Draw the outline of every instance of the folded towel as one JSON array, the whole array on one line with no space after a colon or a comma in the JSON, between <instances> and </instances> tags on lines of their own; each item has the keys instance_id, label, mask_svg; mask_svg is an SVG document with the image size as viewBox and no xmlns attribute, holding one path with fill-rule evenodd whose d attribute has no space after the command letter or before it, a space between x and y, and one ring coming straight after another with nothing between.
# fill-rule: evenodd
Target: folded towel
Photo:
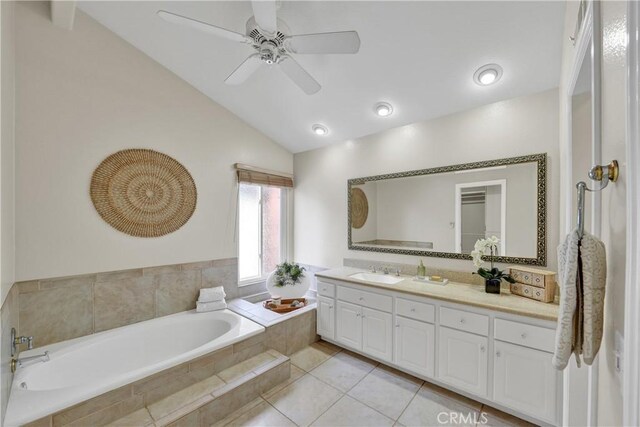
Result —
<instances>
[{"instance_id":1,"label":"folded towel","mask_svg":"<svg viewBox=\"0 0 640 427\"><path fill-rule=\"evenodd\" d=\"M199 297L197 302L208 302L221 301L225 299L226 295L223 286L218 286L220 287L206 288L200 289Z\"/></svg>"},{"instance_id":2,"label":"folded towel","mask_svg":"<svg viewBox=\"0 0 640 427\"><path fill-rule=\"evenodd\" d=\"M558 369L563 369L567 366L571 353L575 354L577 366L581 366L580 355L586 364L592 364L601 344L603 325L604 297L606 278L606 256L604 243L586 232L580 240L577 230L573 230L558 249L558 257L560 290L561 294L559 316L557 325L555 351L551 363Z\"/></svg>"},{"instance_id":3,"label":"folded towel","mask_svg":"<svg viewBox=\"0 0 640 427\"><path fill-rule=\"evenodd\" d=\"M225 301L217 301L215 302L197 302L196 312L207 312L226 309L227 305Z\"/></svg>"}]
</instances>

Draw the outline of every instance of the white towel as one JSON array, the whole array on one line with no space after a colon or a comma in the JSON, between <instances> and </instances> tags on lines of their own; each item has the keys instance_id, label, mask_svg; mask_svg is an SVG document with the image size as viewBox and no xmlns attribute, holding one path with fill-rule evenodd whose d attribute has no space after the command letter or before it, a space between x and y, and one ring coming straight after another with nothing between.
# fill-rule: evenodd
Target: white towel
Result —
<instances>
[{"instance_id":1,"label":"white towel","mask_svg":"<svg viewBox=\"0 0 640 427\"><path fill-rule=\"evenodd\" d=\"M216 301L214 302L197 302L196 312L207 312L226 309L227 305L225 301Z\"/></svg>"},{"instance_id":2,"label":"white towel","mask_svg":"<svg viewBox=\"0 0 640 427\"><path fill-rule=\"evenodd\" d=\"M226 298L226 294L223 287L219 286L220 287L206 288L200 289L199 297L197 302L207 302L222 301Z\"/></svg>"},{"instance_id":3,"label":"white towel","mask_svg":"<svg viewBox=\"0 0 640 427\"><path fill-rule=\"evenodd\" d=\"M567 365L572 352L576 357L576 361L579 367L581 354L586 364L591 364L600 347L603 325L604 294L606 281L606 257L604 244L593 236L585 232L580 240L577 230L573 230L565 239L558 249L559 284L561 293L559 314L556 333L555 351L551 363L558 369L564 369Z\"/></svg>"}]
</instances>

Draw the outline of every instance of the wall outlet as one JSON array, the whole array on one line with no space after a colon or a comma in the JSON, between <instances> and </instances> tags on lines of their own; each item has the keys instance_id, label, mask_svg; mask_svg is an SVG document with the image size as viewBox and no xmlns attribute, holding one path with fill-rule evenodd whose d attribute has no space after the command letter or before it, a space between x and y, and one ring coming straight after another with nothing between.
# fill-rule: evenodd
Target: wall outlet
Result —
<instances>
[{"instance_id":1,"label":"wall outlet","mask_svg":"<svg viewBox=\"0 0 640 427\"><path fill-rule=\"evenodd\" d=\"M617 330L615 333L614 351L615 361L615 366L616 372L619 377L622 373L623 365L624 343L624 338L622 334Z\"/></svg>"}]
</instances>

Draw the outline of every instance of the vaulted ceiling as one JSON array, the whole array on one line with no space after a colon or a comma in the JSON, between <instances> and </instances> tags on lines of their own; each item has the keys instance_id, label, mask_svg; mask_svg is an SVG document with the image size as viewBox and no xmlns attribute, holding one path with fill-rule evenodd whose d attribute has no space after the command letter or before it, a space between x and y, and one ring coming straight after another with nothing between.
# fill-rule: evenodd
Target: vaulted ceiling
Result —
<instances>
[{"instance_id":1,"label":"vaulted ceiling","mask_svg":"<svg viewBox=\"0 0 640 427\"><path fill-rule=\"evenodd\" d=\"M163 9L242 33L252 13L250 1L195 1L88 1L79 3L79 8L195 87L292 152L300 152L363 136L401 125L441 116L497 101L558 87L565 2L484 1L400 2L282 1L278 10L278 17L285 21L293 34L351 30L358 31L361 41L360 52L354 55L296 55L296 59L323 87L317 94L306 95L275 67L261 69L241 86L228 86L223 81L246 57L255 52L250 46L226 40L160 19L155 12ZM502 79L492 86L482 87L474 83L472 77L476 69L487 63L497 63L505 70ZM393 104L394 115L384 118L376 117L372 108L378 100ZM329 128L329 134L321 137L312 133L311 126L319 122Z\"/></svg>"}]
</instances>

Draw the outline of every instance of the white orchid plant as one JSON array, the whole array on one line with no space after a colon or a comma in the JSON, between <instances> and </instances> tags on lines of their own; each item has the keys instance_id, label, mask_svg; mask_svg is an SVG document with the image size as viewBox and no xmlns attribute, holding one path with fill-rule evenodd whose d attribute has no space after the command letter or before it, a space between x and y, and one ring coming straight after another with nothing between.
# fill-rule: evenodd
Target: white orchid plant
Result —
<instances>
[{"instance_id":1,"label":"white orchid plant","mask_svg":"<svg viewBox=\"0 0 640 427\"><path fill-rule=\"evenodd\" d=\"M477 273L486 280L505 280L510 283L515 283L515 280L508 274L493 266L493 257L497 254L499 239L495 236L490 236L492 237L477 240L475 244L474 249L470 254L473 260L474 265L478 268ZM490 262L491 268L489 269L481 268L484 263L483 257L486 253L488 249L491 255Z\"/></svg>"}]
</instances>

